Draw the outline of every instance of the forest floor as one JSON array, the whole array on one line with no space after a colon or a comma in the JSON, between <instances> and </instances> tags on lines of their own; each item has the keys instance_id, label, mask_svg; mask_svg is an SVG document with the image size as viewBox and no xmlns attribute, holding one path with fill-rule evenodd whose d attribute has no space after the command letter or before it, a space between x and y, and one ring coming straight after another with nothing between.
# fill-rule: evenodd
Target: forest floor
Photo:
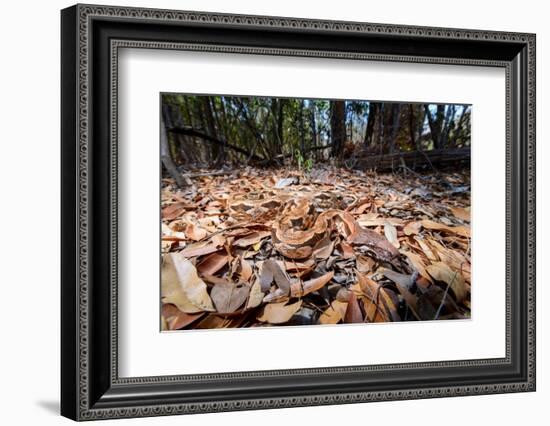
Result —
<instances>
[{"instance_id":1,"label":"forest floor","mask_svg":"<svg viewBox=\"0 0 550 426\"><path fill-rule=\"evenodd\" d=\"M177 188L172 179L163 179L161 200L162 216L162 253L161 282L162 326L164 330L403 321L470 318L470 171L425 174L381 174L333 168L326 166L302 174L294 168L267 169L245 168L221 174L195 174L189 187Z\"/></svg>"}]
</instances>

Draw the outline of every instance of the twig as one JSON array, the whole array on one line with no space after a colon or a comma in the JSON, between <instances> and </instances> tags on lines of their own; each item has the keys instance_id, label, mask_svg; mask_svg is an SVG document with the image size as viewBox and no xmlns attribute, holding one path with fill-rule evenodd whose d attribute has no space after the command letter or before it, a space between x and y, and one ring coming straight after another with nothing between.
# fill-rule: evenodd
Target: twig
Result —
<instances>
[{"instance_id":1,"label":"twig","mask_svg":"<svg viewBox=\"0 0 550 426\"><path fill-rule=\"evenodd\" d=\"M458 273L456 271L455 274L451 282L451 283L448 284L446 288L443 296L439 306L434 317L434 320L437 320L440 314L444 304L444 302L448 293L448 291L451 286L454 282L456 278Z\"/></svg>"}]
</instances>

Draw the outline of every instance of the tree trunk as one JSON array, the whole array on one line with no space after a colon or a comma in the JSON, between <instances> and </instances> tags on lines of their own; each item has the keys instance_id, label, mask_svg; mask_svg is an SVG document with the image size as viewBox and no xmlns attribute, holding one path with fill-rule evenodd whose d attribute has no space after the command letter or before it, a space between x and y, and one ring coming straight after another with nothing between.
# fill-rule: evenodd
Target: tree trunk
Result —
<instances>
[{"instance_id":1,"label":"tree trunk","mask_svg":"<svg viewBox=\"0 0 550 426\"><path fill-rule=\"evenodd\" d=\"M431 135L432 140L434 144L434 149L440 149L442 142L442 132L443 128L445 105L437 105L437 108L435 118L432 115L429 109L429 105L425 104L424 106L428 119Z\"/></svg>"},{"instance_id":2,"label":"tree trunk","mask_svg":"<svg viewBox=\"0 0 550 426\"><path fill-rule=\"evenodd\" d=\"M391 132L389 135L390 140L389 141L389 151L390 153L394 152L396 142L399 131L400 126L401 104L393 104L391 111Z\"/></svg>"},{"instance_id":3,"label":"tree trunk","mask_svg":"<svg viewBox=\"0 0 550 426\"><path fill-rule=\"evenodd\" d=\"M373 142L373 135L375 126L375 122L379 111L378 104L370 101L369 106L366 131L365 133L364 144L365 148L372 146Z\"/></svg>"},{"instance_id":4,"label":"tree trunk","mask_svg":"<svg viewBox=\"0 0 550 426\"><path fill-rule=\"evenodd\" d=\"M160 145L161 159L162 163L171 177L175 180L176 184L180 187L185 187L186 185L185 179L183 177L178 171L176 166L172 158L170 151L166 128L164 124L164 120L161 113L160 134Z\"/></svg>"},{"instance_id":5,"label":"tree trunk","mask_svg":"<svg viewBox=\"0 0 550 426\"><path fill-rule=\"evenodd\" d=\"M315 105L313 101L310 101L310 124L312 131L312 141L311 146L314 148L318 146L317 133L317 127L315 113Z\"/></svg>"},{"instance_id":6,"label":"tree trunk","mask_svg":"<svg viewBox=\"0 0 550 426\"><path fill-rule=\"evenodd\" d=\"M304 116L304 103L303 98L300 103L299 119L300 135L300 150L302 157L305 155L305 137Z\"/></svg>"},{"instance_id":7,"label":"tree trunk","mask_svg":"<svg viewBox=\"0 0 550 426\"><path fill-rule=\"evenodd\" d=\"M209 96L203 96L202 99L206 128L209 135L215 139L219 139L217 135L216 128L214 122L214 118ZM219 146L215 144L211 144L211 157L212 161L217 163L219 160L221 151Z\"/></svg>"},{"instance_id":8,"label":"tree trunk","mask_svg":"<svg viewBox=\"0 0 550 426\"><path fill-rule=\"evenodd\" d=\"M416 135L415 124L414 109L413 104L409 105L409 129L410 143L412 147L416 147L417 146L416 141Z\"/></svg>"},{"instance_id":9,"label":"tree trunk","mask_svg":"<svg viewBox=\"0 0 550 426\"><path fill-rule=\"evenodd\" d=\"M345 101L331 101L331 114L330 121L331 133L332 155L337 158L341 158L343 151L346 136L345 117Z\"/></svg>"}]
</instances>

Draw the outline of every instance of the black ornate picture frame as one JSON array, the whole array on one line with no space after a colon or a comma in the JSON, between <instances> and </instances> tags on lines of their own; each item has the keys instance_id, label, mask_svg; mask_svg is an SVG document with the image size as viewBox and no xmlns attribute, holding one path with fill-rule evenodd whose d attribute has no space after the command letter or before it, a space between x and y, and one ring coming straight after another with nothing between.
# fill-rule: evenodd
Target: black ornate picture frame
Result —
<instances>
[{"instance_id":1,"label":"black ornate picture frame","mask_svg":"<svg viewBox=\"0 0 550 426\"><path fill-rule=\"evenodd\" d=\"M241 410L530 391L535 391L535 34L296 19L87 5L76 5L61 12L62 84L62 268L61 299L62 339L61 414L75 420L84 420ZM292 370L281 370L193 375L123 378L118 377L117 338L117 91L117 60L120 47L189 50L257 54L500 67L506 71L506 201L506 354L505 358L383 365L345 366Z\"/></svg>"}]
</instances>

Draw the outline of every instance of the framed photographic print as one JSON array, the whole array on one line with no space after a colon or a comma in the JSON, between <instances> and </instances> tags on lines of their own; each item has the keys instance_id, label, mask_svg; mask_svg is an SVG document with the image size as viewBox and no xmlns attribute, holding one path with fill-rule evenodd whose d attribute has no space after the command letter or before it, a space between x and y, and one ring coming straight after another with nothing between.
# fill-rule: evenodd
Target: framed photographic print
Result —
<instances>
[{"instance_id":1,"label":"framed photographic print","mask_svg":"<svg viewBox=\"0 0 550 426\"><path fill-rule=\"evenodd\" d=\"M62 40L62 415L77 420L132 417L528 391L535 391L535 38L532 34L85 5L76 5L61 12Z\"/></svg>"}]
</instances>

